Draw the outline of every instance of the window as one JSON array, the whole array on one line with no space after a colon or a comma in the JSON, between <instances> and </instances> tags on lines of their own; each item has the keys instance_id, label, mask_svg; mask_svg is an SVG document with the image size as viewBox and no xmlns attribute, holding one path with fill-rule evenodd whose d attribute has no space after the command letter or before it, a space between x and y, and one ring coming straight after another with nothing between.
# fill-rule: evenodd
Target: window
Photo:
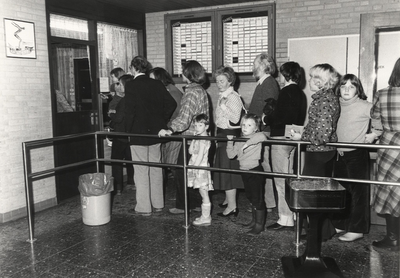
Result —
<instances>
[{"instance_id":1,"label":"window","mask_svg":"<svg viewBox=\"0 0 400 278\"><path fill-rule=\"evenodd\" d=\"M181 64L188 60L196 60L201 63L206 70L210 74L220 65L231 66L241 78L241 80L249 79L252 75L252 67L253 61L256 55L262 52L268 52L273 58L275 54L275 4L266 4L261 6L256 6L242 7L234 9L220 9L207 11L199 13L197 12L174 14L169 14L165 16L166 26L166 60L167 70L175 77L179 77L181 73Z\"/></svg>"},{"instance_id":2,"label":"window","mask_svg":"<svg viewBox=\"0 0 400 278\"><path fill-rule=\"evenodd\" d=\"M70 17L62 16L63 15L50 14L50 28L51 36L82 40L88 40L89 38L88 33L89 35L88 26L88 21Z\"/></svg>"}]
</instances>

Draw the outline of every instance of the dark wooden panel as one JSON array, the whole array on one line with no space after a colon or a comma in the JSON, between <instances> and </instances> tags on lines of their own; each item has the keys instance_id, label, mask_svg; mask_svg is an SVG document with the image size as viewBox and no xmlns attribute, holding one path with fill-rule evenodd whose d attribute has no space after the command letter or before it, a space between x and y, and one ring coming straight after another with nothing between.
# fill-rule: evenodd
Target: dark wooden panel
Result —
<instances>
[{"instance_id":1,"label":"dark wooden panel","mask_svg":"<svg viewBox=\"0 0 400 278\"><path fill-rule=\"evenodd\" d=\"M242 0L98 0L104 3L108 3L117 6L122 7L139 12L144 13L148 13L168 11L196 8L213 6L233 4L243 3L247 5L248 1ZM263 1L261 0L254 0L257 1Z\"/></svg>"},{"instance_id":2,"label":"dark wooden panel","mask_svg":"<svg viewBox=\"0 0 400 278\"><path fill-rule=\"evenodd\" d=\"M145 17L144 13L129 8L121 5L114 4L114 1L103 2L96 0L71 0L67 1L63 0L47 0L46 5L49 12L65 15L80 17L85 19L94 20L130 27L134 29L144 29L145 21Z\"/></svg>"}]
</instances>

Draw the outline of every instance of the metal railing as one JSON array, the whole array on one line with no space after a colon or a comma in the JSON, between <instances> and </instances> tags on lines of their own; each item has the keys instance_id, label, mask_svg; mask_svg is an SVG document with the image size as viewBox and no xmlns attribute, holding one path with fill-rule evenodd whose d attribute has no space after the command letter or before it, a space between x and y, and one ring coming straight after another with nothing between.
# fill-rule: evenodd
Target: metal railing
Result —
<instances>
[{"instance_id":1,"label":"metal railing","mask_svg":"<svg viewBox=\"0 0 400 278\"><path fill-rule=\"evenodd\" d=\"M33 216L34 212L32 198L33 193L32 188L32 180L50 176L61 170L67 170L71 168L92 163L96 163L97 172L99 172L100 166L100 162L105 163L124 163L150 166L163 167L182 168L184 172L185 214L185 228L189 228L189 216L187 190L187 169L204 169L212 171L219 171L231 173L244 173L261 174L270 177L293 178L314 178L319 179L327 177L301 175L301 151L297 152L297 162L295 174L237 170L221 168L197 166L187 165L187 149L182 147L184 161L183 165L137 161L133 161L99 158L99 140L111 135L110 132L98 131L98 132L70 135L31 141L23 142L22 145L24 169L25 192L27 208L27 212L29 231L29 237L28 242L32 243L35 241L34 236L34 229ZM30 152L33 149L52 146L56 142L60 142L77 138L89 137L93 136L95 140L95 158L52 168L36 172L32 172L32 164ZM337 143L328 143L327 145L338 147L361 148L376 149L380 148L385 149L396 149L400 150L400 146L371 144ZM262 144L294 145L299 151L303 145L307 145L310 142L285 140L270 139ZM389 185L400 186L400 183L371 180L355 179L333 178L338 181L343 181L361 183ZM135 134L112 132L112 137L138 137L157 138L157 135L151 135ZM191 139L198 139L198 136L168 136L164 139L182 140L183 146L186 146ZM202 140L221 141L229 141L226 137L202 137ZM248 139L242 138L236 138L231 141L245 142Z\"/></svg>"}]
</instances>

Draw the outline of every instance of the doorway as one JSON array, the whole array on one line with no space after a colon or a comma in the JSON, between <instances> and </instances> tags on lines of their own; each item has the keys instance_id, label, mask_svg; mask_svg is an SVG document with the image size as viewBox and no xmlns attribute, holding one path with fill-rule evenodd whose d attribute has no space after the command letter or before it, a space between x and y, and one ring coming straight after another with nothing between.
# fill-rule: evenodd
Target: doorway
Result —
<instances>
[{"instance_id":1,"label":"doorway","mask_svg":"<svg viewBox=\"0 0 400 278\"><path fill-rule=\"evenodd\" d=\"M91 69L89 62L90 52L90 47L83 45L67 43L54 43L51 45L52 77L52 89L56 95L57 107L57 111L54 117L54 136L61 136L80 133L94 132L98 130L99 122L98 124L97 94L93 93L95 85L93 81ZM55 166L61 166L93 158L95 157L95 142L93 137L84 137L77 139L72 139L54 144ZM86 165L63 171L56 172L56 189L58 203L79 194L78 188L79 180L79 176L86 173L96 172L96 165Z\"/></svg>"},{"instance_id":2,"label":"doorway","mask_svg":"<svg viewBox=\"0 0 400 278\"><path fill-rule=\"evenodd\" d=\"M400 30L400 12L386 12L382 13L361 14L360 42L360 54L359 77L363 84L364 90L367 95L369 100L373 101L373 94L378 90L387 86L388 78L385 72L387 69L391 71L395 62L398 58L400 45L394 46L391 44L398 41L396 31ZM371 223L376 224L385 225L384 219L376 214L371 206ZM371 169L371 179L375 179L374 174L376 171L376 164L372 162ZM376 153L371 153L371 157L373 161L376 159ZM374 189L374 185L371 185L371 193ZM390 40L390 45L387 44Z\"/></svg>"}]
</instances>

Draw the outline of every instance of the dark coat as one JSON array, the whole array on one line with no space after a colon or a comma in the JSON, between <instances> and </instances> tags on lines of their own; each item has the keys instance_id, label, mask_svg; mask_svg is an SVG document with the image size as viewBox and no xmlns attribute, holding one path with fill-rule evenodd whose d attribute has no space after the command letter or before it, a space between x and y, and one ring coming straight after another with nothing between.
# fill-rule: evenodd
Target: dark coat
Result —
<instances>
[{"instance_id":1,"label":"dark coat","mask_svg":"<svg viewBox=\"0 0 400 278\"><path fill-rule=\"evenodd\" d=\"M177 105L175 101L161 81L152 79L145 75L139 75L133 80L126 83L125 88L125 122L126 132L138 134L150 134L157 135L161 129L167 129L167 124ZM166 141L160 138L159 138L131 137L130 142L131 145L152 145Z\"/></svg>"}]
</instances>

